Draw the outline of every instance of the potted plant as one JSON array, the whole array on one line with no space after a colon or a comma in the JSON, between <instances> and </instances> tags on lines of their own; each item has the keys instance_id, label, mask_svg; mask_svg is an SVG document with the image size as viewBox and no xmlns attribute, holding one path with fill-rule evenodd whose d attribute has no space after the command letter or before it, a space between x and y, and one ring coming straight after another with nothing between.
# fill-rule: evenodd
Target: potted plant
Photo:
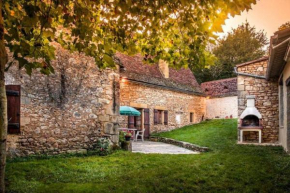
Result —
<instances>
[{"instance_id":1,"label":"potted plant","mask_svg":"<svg viewBox=\"0 0 290 193\"><path fill-rule=\"evenodd\" d=\"M132 136L133 135L129 132L127 132L125 136L125 140L127 141L131 141L130 140Z\"/></svg>"}]
</instances>

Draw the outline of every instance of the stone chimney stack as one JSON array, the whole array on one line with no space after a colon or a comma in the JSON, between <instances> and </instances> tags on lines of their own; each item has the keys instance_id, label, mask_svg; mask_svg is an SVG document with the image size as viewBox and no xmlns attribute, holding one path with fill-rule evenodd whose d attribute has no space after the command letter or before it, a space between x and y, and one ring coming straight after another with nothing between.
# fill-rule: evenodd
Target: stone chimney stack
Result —
<instances>
[{"instance_id":1,"label":"stone chimney stack","mask_svg":"<svg viewBox=\"0 0 290 193\"><path fill-rule=\"evenodd\" d=\"M161 72L165 78L169 78L169 67L167 62L163 60L160 59L158 65Z\"/></svg>"}]
</instances>

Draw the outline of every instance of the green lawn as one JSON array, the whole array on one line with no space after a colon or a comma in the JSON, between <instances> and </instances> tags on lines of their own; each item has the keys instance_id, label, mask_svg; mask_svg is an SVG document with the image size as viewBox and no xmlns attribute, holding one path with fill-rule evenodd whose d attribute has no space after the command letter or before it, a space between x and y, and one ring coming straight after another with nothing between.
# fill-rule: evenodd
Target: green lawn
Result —
<instances>
[{"instance_id":1,"label":"green lawn","mask_svg":"<svg viewBox=\"0 0 290 193\"><path fill-rule=\"evenodd\" d=\"M191 126L169 132L160 134L162 136L189 142L209 147L212 151L198 155L150 155L136 154L120 151L116 152L109 156L103 157L94 156L82 157L58 158L43 159L41 160L33 159L29 161L10 161L7 166L7 174L8 192L124 192L149 192L228 192L290 192L290 157L283 152L282 148L278 147L241 146L236 144L237 125L236 120L214 120Z\"/></svg>"}]
</instances>

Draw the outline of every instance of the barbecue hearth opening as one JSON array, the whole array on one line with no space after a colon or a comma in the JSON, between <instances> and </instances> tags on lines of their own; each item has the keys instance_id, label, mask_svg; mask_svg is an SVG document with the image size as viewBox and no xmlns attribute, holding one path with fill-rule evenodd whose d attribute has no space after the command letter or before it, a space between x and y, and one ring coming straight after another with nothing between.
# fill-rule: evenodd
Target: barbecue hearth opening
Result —
<instances>
[{"instance_id":1,"label":"barbecue hearth opening","mask_svg":"<svg viewBox=\"0 0 290 193\"><path fill-rule=\"evenodd\" d=\"M260 122L258 117L253 115L249 115L247 116L243 119L242 120L242 125L240 126L245 127L253 127L260 126L259 122Z\"/></svg>"}]
</instances>

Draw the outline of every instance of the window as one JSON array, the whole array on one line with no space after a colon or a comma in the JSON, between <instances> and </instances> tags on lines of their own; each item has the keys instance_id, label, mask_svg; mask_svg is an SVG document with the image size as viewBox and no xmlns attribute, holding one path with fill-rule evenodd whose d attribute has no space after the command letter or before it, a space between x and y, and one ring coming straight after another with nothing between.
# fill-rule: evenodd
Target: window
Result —
<instances>
[{"instance_id":1,"label":"window","mask_svg":"<svg viewBox=\"0 0 290 193\"><path fill-rule=\"evenodd\" d=\"M194 113L191 112L190 115L190 121L191 123L194 122Z\"/></svg>"},{"instance_id":2,"label":"window","mask_svg":"<svg viewBox=\"0 0 290 193\"><path fill-rule=\"evenodd\" d=\"M20 106L21 102L20 101L21 93L21 89L20 85L6 85L7 104L7 108L8 128L8 133L11 134L19 134L20 132Z\"/></svg>"},{"instance_id":3,"label":"window","mask_svg":"<svg viewBox=\"0 0 290 193\"><path fill-rule=\"evenodd\" d=\"M154 109L154 123L155 125L160 124L168 125L168 111Z\"/></svg>"},{"instance_id":4,"label":"window","mask_svg":"<svg viewBox=\"0 0 290 193\"><path fill-rule=\"evenodd\" d=\"M168 125L168 111L164 111L164 125Z\"/></svg>"},{"instance_id":5,"label":"window","mask_svg":"<svg viewBox=\"0 0 290 193\"><path fill-rule=\"evenodd\" d=\"M160 110L158 110L158 124L161 124L162 122L162 113L164 113Z\"/></svg>"}]
</instances>

